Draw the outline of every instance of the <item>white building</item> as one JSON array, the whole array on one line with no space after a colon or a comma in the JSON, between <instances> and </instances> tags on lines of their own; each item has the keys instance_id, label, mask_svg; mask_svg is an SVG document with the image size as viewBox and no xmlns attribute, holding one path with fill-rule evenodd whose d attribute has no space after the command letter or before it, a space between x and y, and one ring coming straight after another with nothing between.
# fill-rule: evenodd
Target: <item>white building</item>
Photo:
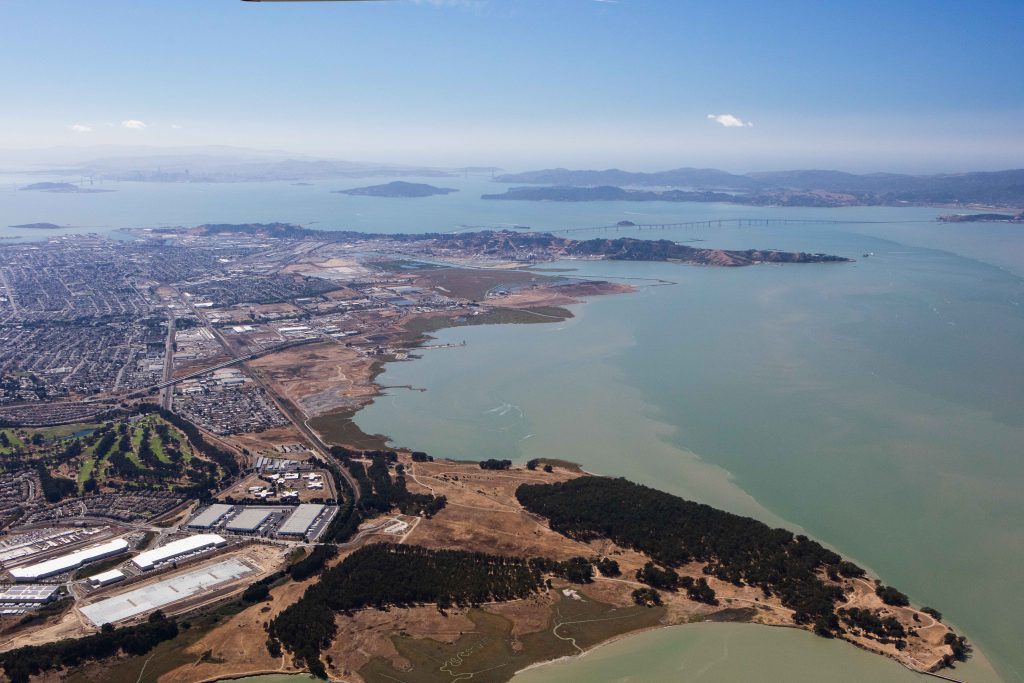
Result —
<instances>
[{"instance_id":1,"label":"white building","mask_svg":"<svg viewBox=\"0 0 1024 683\"><path fill-rule=\"evenodd\" d=\"M115 569L97 574L89 578L89 582L92 587L99 587L108 585L122 580L125 578L125 574L119 570Z\"/></svg>"},{"instance_id":2,"label":"white building","mask_svg":"<svg viewBox=\"0 0 1024 683\"><path fill-rule=\"evenodd\" d=\"M133 559L133 563L141 570L147 571L160 564L187 556L197 554L201 552L226 545L227 541L218 534L198 534L174 541L157 549L142 553Z\"/></svg>"},{"instance_id":3,"label":"white building","mask_svg":"<svg viewBox=\"0 0 1024 683\"><path fill-rule=\"evenodd\" d=\"M104 543L92 546L42 562L9 570L12 577L19 582L26 582L35 581L76 569L90 562L126 552L129 547L128 542L123 539L117 539Z\"/></svg>"}]
</instances>

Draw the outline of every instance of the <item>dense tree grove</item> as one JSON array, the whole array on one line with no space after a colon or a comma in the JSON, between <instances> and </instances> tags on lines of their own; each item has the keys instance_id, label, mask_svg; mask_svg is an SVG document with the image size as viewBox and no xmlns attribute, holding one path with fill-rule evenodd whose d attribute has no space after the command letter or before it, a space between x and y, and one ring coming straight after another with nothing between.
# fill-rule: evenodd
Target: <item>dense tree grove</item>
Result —
<instances>
[{"instance_id":1,"label":"dense tree grove","mask_svg":"<svg viewBox=\"0 0 1024 683\"><path fill-rule=\"evenodd\" d=\"M63 477L51 475L48 468L40 464L37 468L37 472L39 476L43 493L46 500L51 503L55 503L66 497L74 494L77 490L77 486L74 480Z\"/></svg>"},{"instance_id":2,"label":"dense tree grove","mask_svg":"<svg viewBox=\"0 0 1024 683\"><path fill-rule=\"evenodd\" d=\"M242 595L243 602L248 603L252 603L264 601L268 599L270 595L270 589L269 585L261 582L256 582L246 588Z\"/></svg>"},{"instance_id":3,"label":"dense tree grove","mask_svg":"<svg viewBox=\"0 0 1024 683\"><path fill-rule=\"evenodd\" d=\"M335 614L366 607L408 606L435 603L442 607L453 605L469 605L523 598L539 590L543 585L541 572L523 559L457 551L435 551L416 546L376 544L357 550L339 564L323 573L319 582L309 588L301 599L283 611L268 626L270 639L278 642L307 665L314 675L325 678L327 673L319 657L321 651L336 635Z\"/></svg>"},{"instance_id":4,"label":"dense tree grove","mask_svg":"<svg viewBox=\"0 0 1024 683\"><path fill-rule=\"evenodd\" d=\"M675 571L669 568L665 569L657 567L653 562L647 562L644 566L636 572L636 579L641 582L658 589L673 591L677 590L679 582L679 576Z\"/></svg>"},{"instance_id":5,"label":"dense tree grove","mask_svg":"<svg viewBox=\"0 0 1024 683\"><path fill-rule=\"evenodd\" d=\"M692 600L714 606L719 604L715 591L708 584L706 578L700 577L695 580L691 577L685 576L680 579L680 585L686 589L688 597Z\"/></svg>"},{"instance_id":6,"label":"dense tree grove","mask_svg":"<svg viewBox=\"0 0 1024 683\"><path fill-rule=\"evenodd\" d=\"M898 590L889 586L879 585L876 589L876 593L883 603L893 606L909 606L909 600L907 596Z\"/></svg>"},{"instance_id":7,"label":"dense tree grove","mask_svg":"<svg viewBox=\"0 0 1024 683\"><path fill-rule=\"evenodd\" d=\"M593 582L593 566L591 561L583 557L574 557L562 562L547 558L536 557L529 560L530 565L542 573L551 574L565 579L571 582L581 584Z\"/></svg>"},{"instance_id":8,"label":"dense tree grove","mask_svg":"<svg viewBox=\"0 0 1024 683\"><path fill-rule=\"evenodd\" d=\"M500 460L492 458L479 462L481 469L490 470L507 470L511 468L512 464L511 460L504 459Z\"/></svg>"},{"instance_id":9,"label":"dense tree grove","mask_svg":"<svg viewBox=\"0 0 1024 683\"><path fill-rule=\"evenodd\" d=\"M396 507L404 514L431 517L445 507L447 500L444 496L434 496L430 494L415 494L408 491L404 474L404 468L401 464L395 465L395 477L391 476L390 465L399 459L395 451L353 451L343 447L336 446L331 449L333 455L341 460L343 465L356 480L360 491L360 509L370 515L389 512ZM351 459L357 455L370 459L371 463L368 469L362 462ZM426 454L422 454L426 458L430 458Z\"/></svg>"},{"instance_id":10,"label":"dense tree grove","mask_svg":"<svg viewBox=\"0 0 1024 683\"><path fill-rule=\"evenodd\" d=\"M966 661L971 651L971 649L966 640L963 636L959 636L949 631L944 637L944 644L951 646L952 654L944 657L944 663L948 666L952 666L954 661Z\"/></svg>"},{"instance_id":11,"label":"dense tree grove","mask_svg":"<svg viewBox=\"0 0 1024 683\"><path fill-rule=\"evenodd\" d=\"M338 553L337 547L333 545L319 545L314 548L313 552L302 559L289 566L288 573L294 581L301 581L314 575L319 572L326 566L327 562L336 557Z\"/></svg>"},{"instance_id":12,"label":"dense tree grove","mask_svg":"<svg viewBox=\"0 0 1024 683\"><path fill-rule=\"evenodd\" d=\"M28 646L0 654L0 662L11 683L27 683L31 677L50 671L76 666L84 661L103 659L122 653L129 655L144 655L160 643L178 636L178 627L176 622L165 617L161 611L152 614L147 622L136 626L114 629L106 625L100 633L82 638L63 640L36 646Z\"/></svg>"},{"instance_id":13,"label":"dense tree grove","mask_svg":"<svg viewBox=\"0 0 1024 683\"><path fill-rule=\"evenodd\" d=\"M657 590L650 588L637 588L632 593L632 597L635 603L642 606L657 606L662 604L661 597Z\"/></svg>"},{"instance_id":14,"label":"dense tree grove","mask_svg":"<svg viewBox=\"0 0 1024 683\"><path fill-rule=\"evenodd\" d=\"M824 582L817 573L822 570L851 575L862 570L810 539L782 529L773 529L754 519L736 515L620 479L583 477L561 483L519 486L516 496L525 509L549 518L552 529L576 539L606 538L644 553L668 569L694 561L707 563L706 573L733 584L758 586L767 595L777 595L786 606L794 609L796 623L815 624L817 632L827 635L840 629L833 607L843 596L841 587ZM645 583L662 579L652 571L643 571Z\"/></svg>"},{"instance_id":15,"label":"dense tree grove","mask_svg":"<svg viewBox=\"0 0 1024 683\"><path fill-rule=\"evenodd\" d=\"M898 620L891 616L881 617L875 612L869 609L851 608L839 608L838 613L843 623L885 640L894 640L906 637L906 631L904 627Z\"/></svg>"},{"instance_id":16,"label":"dense tree grove","mask_svg":"<svg viewBox=\"0 0 1024 683\"><path fill-rule=\"evenodd\" d=\"M610 577L616 577L621 575L621 570L617 561L606 557L597 560L595 564L598 570L603 576Z\"/></svg>"}]
</instances>

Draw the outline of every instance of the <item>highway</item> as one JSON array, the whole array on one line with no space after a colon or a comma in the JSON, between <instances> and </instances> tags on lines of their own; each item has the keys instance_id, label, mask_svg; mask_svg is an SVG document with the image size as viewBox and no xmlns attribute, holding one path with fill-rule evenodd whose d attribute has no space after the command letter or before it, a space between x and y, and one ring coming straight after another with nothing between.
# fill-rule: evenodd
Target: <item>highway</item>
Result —
<instances>
[{"instance_id":1,"label":"highway","mask_svg":"<svg viewBox=\"0 0 1024 683\"><path fill-rule=\"evenodd\" d=\"M163 374L162 378L165 383L172 379L173 369L173 361L175 342L175 318L173 312L169 310L168 319L168 332L165 344L165 354ZM171 410L173 394L173 389L171 384L167 384L161 389L160 404L166 410Z\"/></svg>"}]
</instances>

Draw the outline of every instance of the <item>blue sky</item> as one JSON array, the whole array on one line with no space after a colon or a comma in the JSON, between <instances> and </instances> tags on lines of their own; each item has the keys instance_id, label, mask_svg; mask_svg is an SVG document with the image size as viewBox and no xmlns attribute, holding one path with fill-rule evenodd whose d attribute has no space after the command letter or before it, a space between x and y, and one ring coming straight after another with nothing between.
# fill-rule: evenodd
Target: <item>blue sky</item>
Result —
<instances>
[{"instance_id":1,"label":"blue sky","mask_svg":"<svg viewBox=\"0 0 1024 683\"><path fill-rule=\"evenodd\" d=\"M3 65L0 148L112 144L165 146L215 144L278 149L343 158L433 164L492 164L511 168L554 165L647 168L698 165L740 170L818 166L868 170L957 170L1024 166L1024 3L891 0L884 2L685 2L681 0L401 0L359 3L247 3L236 0L0 0L0 61Z\"/></svg>"}]
</instances>

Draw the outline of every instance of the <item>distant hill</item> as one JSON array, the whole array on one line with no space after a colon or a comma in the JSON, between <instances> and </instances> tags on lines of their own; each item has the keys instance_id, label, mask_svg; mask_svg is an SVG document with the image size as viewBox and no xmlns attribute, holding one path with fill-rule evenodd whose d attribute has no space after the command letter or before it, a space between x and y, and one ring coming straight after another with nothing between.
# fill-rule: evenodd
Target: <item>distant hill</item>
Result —
<instances>
[{"instance_id":1,"label":"distant hill","mask_svg":"<svg viewBox=\"0 0 1024 683\"><path fill-rule=\"evenodd\" d=\"M761 182L748 176L738 175L715 169L682 168L654 173L630 172L618 169L598 170L572 170L559 168L496 176L495 181L509 183L541 184L574 186L624 186L717 189L741 191L749 191L758 189L763 186Z\"/></svg>"},{"instance_id":2,"label":"distant hill","mask_svg":"<svg viewBox=\"0 0 1024 683\"><path fill-rule=\"evenodd\" d=\"M737 175L713 169L681 168L657 173L636 173L613 169L603 171L552 169L497 176L497 182L559 186L561 195L566 195L565 188L603 188L594 199L603 199L611 194L607 187L673 187L688 191L733 192L737 195L727 200L745 204L766 205L771 204L824 206L847 205L968 204L1002 206L1024 206L1024 169L954 174L918 175L883 173L855 174L831 170L803 170L762 172ZM529 193L517 191L516 196L502 196L503 199L527 199ZM633 194L625 199L645 201L648 195ZM551 199L541 193L535 199ZM662 199L672 200L669 194ZM703 201L698 199L676 201Z\"/></svg>"},{"instance_id":3,"label":"distant hill","mask_svg":"<svg viewBox=\"0 0 1024 683\"><path fill-rule=\"evenodd\" d=\"M452 177L455 173L442 169L403 164L365 162L316 157L277 150L259 150L219 146L165 147L143 146L90 146L86 147L61 147L42 150L0 150L0 169L11 171L90 177L100 180L115 180L141 182L228 182L307 181L324 178L405 177Z\"/></svg>"},{"instance_id":4,"label":"distant hill","mask_svg":"<svg viewBox=\"0 0 1024 683\"><path fill-rule=\"evenodd\" d=\"M598 201L668 201L685 202L692 201L715 202L727 202L734 199L734 195L720 192L673 190L660 191L642 190L629 190L613 186L581 187L514 187L501 194L484 194L481 199L490 200L521 200L575 202Z\"/></svg>"},{"instance_id":5,"label":"distant hill","mask_svg":"<svg viewBox=\"0 0 1024 683\"><path fill-rule=\"evenodd\" d=\"M11 228L26 229L51 230L63 228L61 226L56 224L45 222L39 222L37 223L30 223L26 224L10 225Z\"/></svg>"},{"instance_id":6,"label":"distant hill","mask_svg":"<svg viewBox=\"0 0 1024 683\"><path fill-rule=\"evenodd\" d=\"M448 194L459 190L449 188L442 188L422 183L413 183L401 181L396 181L385 184L334 191L334 193L359 196L414 198Z\"/></svg>"}]
</instances>

